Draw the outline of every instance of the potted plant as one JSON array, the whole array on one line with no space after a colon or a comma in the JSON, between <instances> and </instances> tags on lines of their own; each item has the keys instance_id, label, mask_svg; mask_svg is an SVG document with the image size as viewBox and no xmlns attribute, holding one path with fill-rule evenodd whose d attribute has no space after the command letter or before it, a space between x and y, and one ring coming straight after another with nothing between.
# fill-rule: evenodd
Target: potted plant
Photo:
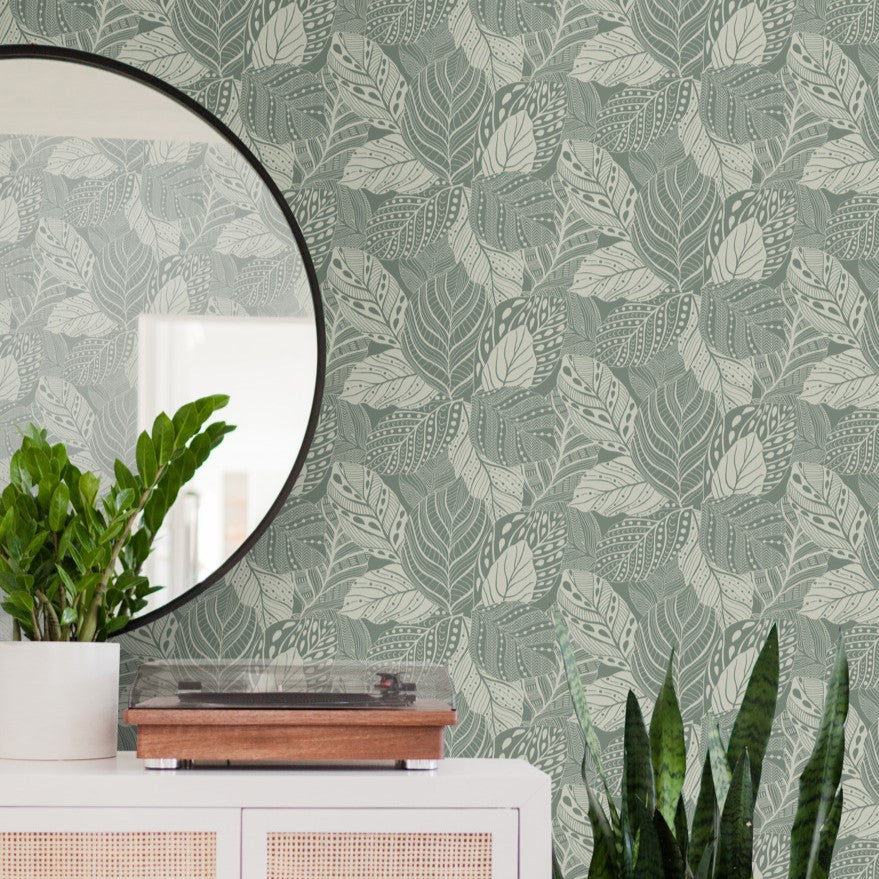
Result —
<instances>
[{"instance_id":1,"label":"potted plant","mask_svg":"<svg viewBox=\"0 0 879 879\"><path fill-rule=\"evenodd\" d=\"M620 805L615 804L603 766L596 736L565 626L560 616L555 615L556 629L569 689L586 745L582 770L593 834L593 851L588 876L597 879L751 879L755 804L776 707L779 678L778 630L773 626L754 666L727 744L716 722L710 722L707 748L693 820L688 823L682 795L686 766L684 730L672 676L671 660L647 729L636 697L630 690L626 707ZM790 879L827 879L844 803L841 782L849 691L847 658L840 642L829 685L816 744L800 778L798 807L791 832ZM594 763L608 804L607 813L586 779L586 753ZM562 871L554 857L553 877L561 879Z\"/></svg>"},{"instance_id":2,"label":"potted plant","mask_svg":"<svg viewBox=\"0 0 879 879\"><path fill-rule=\"evenodd\" d=\"M22 759L91 759L115 756L120 645L105 641L148 603L146 597L156 589L141 572L162 522L180 490L234 426L208 418L228 403L228 396L212 395L184 405L171 417L162 412L137 439L134 471L116 459L113 484L102 494L98 475L80 471L70 460L64 444L49 444L46 431L31 425L11 459L9 483L0 494L0 589L6 594L1 606L13 619L13 641L0 644L0 757Z\"/></svg>"}]
</instances>

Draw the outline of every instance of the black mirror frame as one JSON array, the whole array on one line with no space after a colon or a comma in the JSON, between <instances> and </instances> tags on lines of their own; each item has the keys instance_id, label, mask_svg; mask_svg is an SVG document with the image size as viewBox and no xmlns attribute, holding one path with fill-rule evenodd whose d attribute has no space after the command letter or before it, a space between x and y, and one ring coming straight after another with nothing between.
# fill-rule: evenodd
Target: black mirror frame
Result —
<instances>
[{"instance_id":1,"label":"black mirror frame","mask_svg":"<svg viewBox=\"0 0 879 879\"><path fill-rule=\"evenodd\" d=\"M326 368L325 322L317 275L302 232L281 190L248 146L220 120L195 100L156 77L124 63L88 52L53 46L30 44L0 44L0 62L7 58L40 58L87 65L135 80L169 97L202 119L243 156L268 189L285 218L304 263L311 293L317 339L317 366L314 396L305 434L291 471L274 502L255 529L233 553L212 573L166 604L132 620L123 628L113 635L114 639L149 624L178 609L203 593L239 564L263 535L282 508L301 472L316 431L324 388Z\"/></svg>"}]
</instances>

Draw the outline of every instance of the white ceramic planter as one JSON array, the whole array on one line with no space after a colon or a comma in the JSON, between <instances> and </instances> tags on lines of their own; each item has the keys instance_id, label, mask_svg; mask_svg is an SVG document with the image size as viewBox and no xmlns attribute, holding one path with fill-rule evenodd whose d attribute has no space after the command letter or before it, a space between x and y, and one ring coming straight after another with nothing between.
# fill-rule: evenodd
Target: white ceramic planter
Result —
<instances>
[{"instance_id":1,"label":"white ceramic planter","mask_svg":"<svg viewBox=\"0 0 879 879\"><path fill-rule=\"evenodd\" d=\"M120 647L116 643L42 642L0 642L0 759L63 760L110 758L116 755Z\"/></svg>"}]
</instances>

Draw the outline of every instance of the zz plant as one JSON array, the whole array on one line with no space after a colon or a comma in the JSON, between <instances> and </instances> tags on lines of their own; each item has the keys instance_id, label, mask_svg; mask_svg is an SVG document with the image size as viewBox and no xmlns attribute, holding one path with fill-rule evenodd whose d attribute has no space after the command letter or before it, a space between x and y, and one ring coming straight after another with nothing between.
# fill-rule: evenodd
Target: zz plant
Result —
<instances>
[{"instance_id":1,"label":"zz plant","mask_svg":"<svg viewBox=\"0 0 879 879\"><path fill-rule=\"evenodd\" d=\"M586 744L582 768L594 841L588 879L751 879L754 809L775 711L779 678L778 632L774 625L757 659L727 744L716 722L711 722L700 788L692 819L688 824L682 793L686 770L684 729L672 677L671 660L647 729L636 697L629 691L626 708L620 806L614 802L601 759L599 747L565 625L556 614L556 630L570 693ZM844 729L848 706L848 664L840 641L814 750L800 778L799 801L791 835L790 879L826 879L841 818L843 794L840 784L844 750ZM585 768L588 754L596 767L607 803L607 812L588 783ZM561 869L554 859L554 878L561 879Z\"/></svg>"},{"instance_id":2,"label":"zz plant","mask_svg":"<svg viewBox=\"0 0 879 879\"><path fill-rule=\"evenodd\" d=\"M100 498L100 478L92 472L82 472L71 462L64 444L48 444L46 431L31 425L10 462L10 481L0 495L0 588L6 594L1 606L13 619L14 639L98 642L122 628L147 602L146 597L160 587L152 586L141 572L163 520L182 487L233 427L221 420L206 424L211 415L229 402L226 395L212 395L182 406L172 417L160 412L149 431L142 432L136 442L136 472L117 459L114 466L115 481Z\"/></svg>"}]
</instances>

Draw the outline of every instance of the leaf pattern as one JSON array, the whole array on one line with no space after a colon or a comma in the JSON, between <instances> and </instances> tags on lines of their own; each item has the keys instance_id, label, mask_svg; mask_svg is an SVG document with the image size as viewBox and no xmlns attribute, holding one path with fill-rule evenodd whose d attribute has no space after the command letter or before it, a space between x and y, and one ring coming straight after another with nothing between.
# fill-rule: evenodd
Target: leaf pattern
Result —
<instances>
[{"instance_id":1,"label":"leaf pattern","mask_svg":"<svg viewBox=\"0 0 879 879\"><path fill-rule=\"evenodd\" d=\"M408 86L394 63L375 42L363 36L351 34L336 34L330 46L327 65L352 111L364 118L392 130L398 130Z\"/></svg>"},{"instance_id":2,"label":"leaf pattern","mask_svg":"<svg viewBox=\"0 0 879 879\"><path fill-rule=\"evenodd\" d=\"M462 54L452 54L423 70L407 95L403 119L404 136L408 144L430 170L442 180L456 182L466 176L466 170L472 161L474 135L488 97L488 92L483 76L467 63ZM515 136L510 134L514 142L511 148L516 149Z\"/></svg>"},{"instance_id":3,"label":"leaf pattern","mask_svg":"<svg viewBox=\"0 0 879 879\"><path fill-rule=\"evenodd\" d=\"M699 503L702 495L702 475L700 465L707 452L709 444L718 424L718 415L716 405L712 397L698 386L692 375L685 376L662 386L649 396L637 413L632 440L632 453L634 462L644 477L660 491L683 507Z\"/></svg>"},{"instance_id":4,"label":"leaf pattern","mask_svg":"<svg viewBox=\"0 0 879 879\"><path fill-rule=\"evenodd\" d=\"M660 61L680 76L689 76L698 73L702 69L704 47L703 36L709 5L705 0L671 0L665 3L658 0L636 0L632 5L632 27L642 45Z\"/></svg>"},{"instance_id":5,"label":"leaf pattern","mask_svg":"<svg viewBox=\"0 0 879 879\"><path fill-rule=\"evenodd\" d=\"M818 715L817 688L839 627L852 655L853 723L872 730L877 696L879 313L875 304L879 250L879 91L875 85L879 19L875 0L728 0L404 0L243 2L127 0L101 5L9 0L0 4L1 39L75 46L135 65L183 89L229 123L257 153L288 197L317 265L326 314L329 369L318 432L293 498L237 571L168 617L123 636L125 682L139 659L177 654L445 662L455 680L461 722L448 741L453 755L523 757L554 774L556 842L565 877L584 879L590 830L578 789L580 745L548 624L554 606L567 622L607 760L618 758L627 689L655 695L674 649L681 707L696 760L703 714L733 700L747 659L776 620L787 665L762 798L757 867L766 879L787 875L783 816ZM276 284L293 282L281 256L242 255L276 243L250 224L260 205L232 156L181 154L175 145L151 145L148 174L123 151L71 138L48 145L0 143L0 398L6 422L35 407L85 457L111 445L130 400L99 404L88 389L131 356L118 321L134 307L95 291L96 279L120 278L136 296L203 310L218 301L215 272L235 260L246 308L268 307ZM873 821L879 798L876 747L865 732L845 768L858 801L847 805L836 857L841 875L874 875L879 868ZM191 197L177 185L197 159L215 193L200 225L190 219ZM153 270L149 284L109 266L111 252ZM107 224L134 233L122 245L82 230ZM62 191L45 176L69 182L61 210L40 209ZM179 253L198 233L206 236L199 256ZM3 455L16 441L0 428Z\"/></svg>"},{"instance_id":6,"label":"leaf pattern","mask_svg":"<svg viewBox=\"0 0 879 879\"><path fill-rule=\"evenodd\" d=\"M612 582L628 582L645 580L651 574L666 563L684 546L692 523L692 514L685 510L678 510L652 518L627 518L614 525L603 535L596 548L596 562L598 572Z\"/></svg>"},{"instance_id":7,"label":"leaf pattern","mask_svg":"<svg viewBox=\"0 0 879 879\"><path fill-rule=\"evenodd\" d=\"M817 34L807 33L794 33L788 58L788 66L806 103L817 115L840 128L857 130L866 91L866 83L858 68L835 43Z\"/></svg>"},{"instance_id":8,"label":"leaf pattern","mask_svg":"<svg viewBox=\"0 0 879 879\"><path fill-rule=\"evenodd\" d=\"M566 141L563 145L558 164L558 173L564 183L572 203L589 224L608 234L624 237L626 230L631 223L636 193L626 173L605 150L588 142Z\"/></svg>"},{"instance_id":9,"label":"leaf pattern","mask_svg":"<svg viewBox=\"0 0 879 879\"><path fill-rule=\"evenodd\" d=\"M615 92L602 107L597 120L596 140L599 145L613 152L642 151L671 130L683 117L689 105L692 93L692 84L690 80L670 80L655 86L622 89Z\"/></svg>"},{"instance_id":10,"label":"leaf pattern","mask_svg":"<svg viewBox=\"0 0 879 879\"><path fill-rule=\"evenodd\" d=\"M632 229L632 239L637 251L654 271L681 290L688 291L701 284L703 272L705 240L719 205L715 184L697 171L693 161L686 160L663 170L649 180L639 196Z\"/></svg>"}]
</instances>

